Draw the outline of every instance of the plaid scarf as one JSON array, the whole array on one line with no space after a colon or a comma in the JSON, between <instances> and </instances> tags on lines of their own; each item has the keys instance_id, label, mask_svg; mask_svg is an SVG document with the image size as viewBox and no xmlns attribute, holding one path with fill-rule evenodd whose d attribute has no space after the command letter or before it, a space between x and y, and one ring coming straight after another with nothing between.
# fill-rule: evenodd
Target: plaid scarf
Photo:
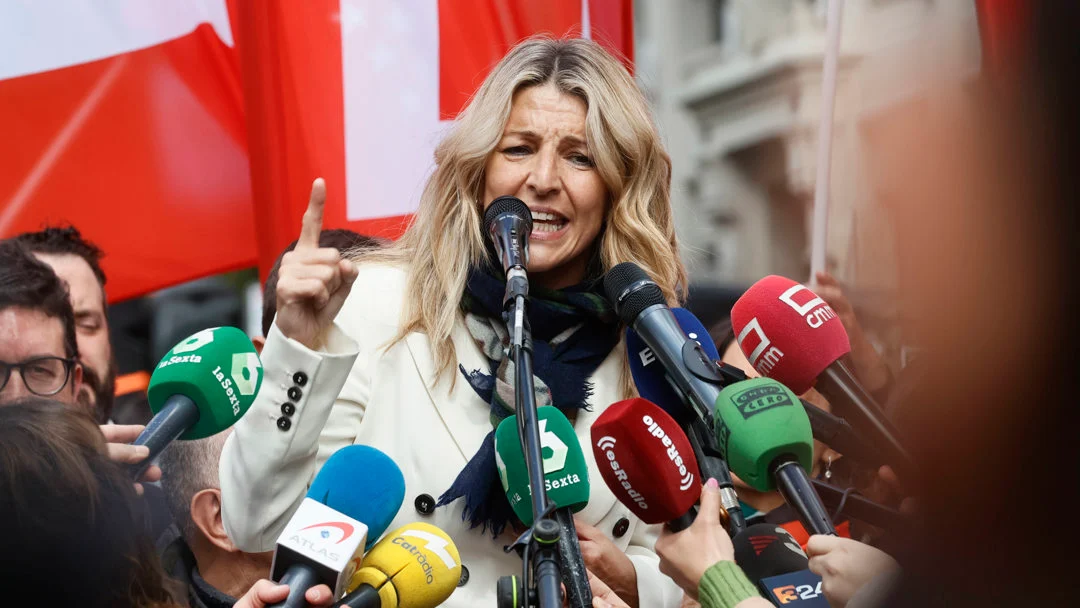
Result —
<instances>
[{"instance_id":1,"label":"plaid scarf","mask_svg":"<svg viewBox=\"0 0 1080 608\"><path fill-rule=\"evenodd\" d=\"M462 497L466 500L463 518L470 522L470 528L483 527L497 537L514 516L499 479L495 460L494 430L502 420L515 413L514 381L516 368L509 356L509 336L501 314L506 279L495 275L490 268L470 270L461 304L469 332L490 363L488 371L468 370L459 365L463 375L482 400L490 404L492 431L487 434L479 450L465 466L449 489L439 498L438 507ZM611 306L601 294L602 284L593 280L558 291L530 286L528 317L533 339L533 371L537 406L555 405L572 419L580 409L588 409L592 388L588 380L618 342L617 319Z\"/></svg>"}]
</instances>

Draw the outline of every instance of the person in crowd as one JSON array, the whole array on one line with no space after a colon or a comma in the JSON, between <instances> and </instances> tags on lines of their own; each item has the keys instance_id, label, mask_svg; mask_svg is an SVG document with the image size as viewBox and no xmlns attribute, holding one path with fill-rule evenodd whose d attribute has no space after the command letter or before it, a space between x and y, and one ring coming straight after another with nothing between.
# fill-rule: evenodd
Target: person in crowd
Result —
<instances>
[{"instance_id":1,"label":"person in crowd","mask_svg":"<svg viewBox=\"0 0 1080 608\"><path fill-rule=\"evenodd\" d=\"M80 363L83 369L84 397L95 409L98 421L103 424L109 421L113 405L117 371L110 339L106 307L107 301L105 293L106 276L100 264L102 251L91 242L85 239L74 226L48 227L40 231L23 233L12 238L41 260L49 265L67 286L75 316L75 327Z\"/></svg>"},{"instance_id":2,"label":"person in crowd","mask_svg":"<svg viewBox=\"0 0 1080 608\"><path fill-rule=\"evenodd\" d=\"M270 571L273 553L250 554L240 551L225 533L221 518L221 492L218 481L218 467L222 447L230 430L203 439L175 442L160 455L159 464L162 470L161 483L177 530L176 536L163 551L162 558L166 571L183 584L192 608L230 608L258 579L266 577Z\"/></svg>"},{"instance_id":3,"label":"person in crowd","mask_svg":"<svg viewBox=\"0 0 1080 608\"><path fill-rule=\"evenodd\" d=\"M110 458L103 436L87 413L52 399L32 395L0 408L0 532L10 550L0 557L0 586L8 600L23 598L21 605L76 605L91 608L177 608L152 543L139 524L138 499L124 470ZM264 580L255 584L236 606L240 608L257 608L285 599L287 588ZM314 605L330 605L332 592L324 585L310 590L305 598Z\"/></svg>"},{"instance_id":4,"label":"person in crowd","mask_svg":"<svg viewBox=\"0 0 1080 608\"><path fill-rule=\"evenodd\" d=\"M319 247L336 249L346 255L350 252L356 252L373 248L383 247L389 244L387 240L363 235L347 229L323 229L319 237ZM253 338L253 342L260 351L265 343L265 337L269 334L277 309L277 303L276 292L280 267L283 256L296 248L298 241L293 241L283 250L269 270L263 289L262 324L262 337Z\"/></svg>"},{"instance_id":5,"label":"person in crowd","mask_svg":"<svg viewBox=\"0 0 1080 608\"><path fill-rule=\"evenodd\" d=\"M534 226L529 244L530 312L537 404L559 406L573 422L582 445L589 441L589 426L608 405L634 395L618 321L602 293L601 276L618 262L634 261L654 279L674 306L687 285L670 214L670 164L645 100L625 67L593 40L530 38L516 45L490 73L435 152L436 167L425 188L414 220L398 242L342 260L338 250L318 247L326 190L322 179L315 180L297 248L283 257L276 291L277 314L263 350L264 387L225 444L220 470L225 529L243 551L268 551L321 463L344 444L363 443L384 451L402 466L408 495L391 527L424 518L452 536L464 560L460 586L445 604L450 608L493 605L498 577L520 571L520 558L502 550L513 538L513 516L498 478L493 447L494 425L514 412L513 369L504 355L508 339L501 316L505 279L488 246L481 220L486 206L498 196L516 195L532 210ZM595 483L578 522L602 533L581 537L586 568L631 606L678 606L683 592L659 571L653 547L660 527L643 525L603 484ZM584 451L593 480L600 477L590 450Z\"/></svg>"}]
</instances>

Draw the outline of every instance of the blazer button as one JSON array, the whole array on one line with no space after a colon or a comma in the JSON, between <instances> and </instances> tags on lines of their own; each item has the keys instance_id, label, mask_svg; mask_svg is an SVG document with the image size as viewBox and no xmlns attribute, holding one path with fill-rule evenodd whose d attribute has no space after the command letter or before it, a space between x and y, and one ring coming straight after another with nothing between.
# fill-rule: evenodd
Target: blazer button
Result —
<instances>
[{"instance_id":1,"label":"blazer button","mask_svg":"<svg viewBox=\"0 0 1080 608\"><path fill-rule=\"evenodd\" d=\"M281 412L286 416L291 416L295 413L295 409L296 409L294 404L290 402L286 402L281 405Z\"/></svg>"},{"instance_id":2,"label":"blazer button","mask_svg":"<svg viewBox=\"0 0 1080 608\"><path fill-rule=\"evenodd\" d=\"M614 526L613 530L613 534L615 538L620 538L624 536L627 532L629 528L629 519L623 517L618 520Z\"/></svg>"},{"instance_id":3,"label":"blazer button","mask_svg":"<svg viewBox=\"0 0 1080 608\"><path fill-rule=\"evenodd\" d=\"M288 431L291 427L291 420L287 417L283 416L277 419L277 426L280 430L284 431Z\"/></svg>"},{"instance_id":4,"label":"blazer button","mask_svg":"<svg viewBox=\"0 0 1080 608\"><path fill-rule=\"evenodd\" d=\"M302 396L302 391L298 387L294 386L288 389L287 394L288 398L293 401L299 401Z\"/></svg>"},{"instance_id":5,"label":"blazer button","mask_svg":"<svg viewBox=\"0 0 1080 608\"><path fill-rule=\"evenodd\" d=\"M461 574L458 582L456 587L462 587L466 585L469 581L470 575L468 568L463 564L461 570Z\"/></svg>"},{"instance_id":6,"label":"blazer button","mask_svg":"<svg viewBox=\"0 0 1080 608\"><path fill-rule=\"evenodd\" d=\"M308 378L306 374L302 372L296 372L293 376L293 382L298 386L302 387L306 385Z\"/></svg>"},{"instance_id":7,"label":"blazer button","mask_svg":"<svg viewBox=\"0 0 1080 608\"><path fill-rule=\"evenodd\" d=\"M426 493L418 495L414 501L415 510L422 515L431 515L435 509L436 502L432 496Z\"/></svg>"}]
</instances>

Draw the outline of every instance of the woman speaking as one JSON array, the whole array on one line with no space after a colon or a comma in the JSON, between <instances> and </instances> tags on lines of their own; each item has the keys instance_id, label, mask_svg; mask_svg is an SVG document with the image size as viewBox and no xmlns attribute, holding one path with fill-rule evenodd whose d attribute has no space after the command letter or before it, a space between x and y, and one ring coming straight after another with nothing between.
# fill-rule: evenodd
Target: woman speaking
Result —
<instances>
[{"instance_id":1,"label":"woman speaking","mask_svg":"<svg viewBox=\"0 0 1080 608\"><path fill-rule=\"evenodd\" d=\"M425 188L413 222L400 240L387 249L362 251L343 261L335 249L318 248L326 186L316 179L296 249L282 258L276 295L278 312L262 353L265 375L258 397L225 446L221 461L223 517L228 533L244 551L270 551L320 465L337 449L355 442L376 447L395 459L406 477L406 501L390 528L423 519L445 530L457 543L465 569L458 587L445 606L495 606L497 577L520 572L521 559L502 550L515 537L513 516L498 478L493 447L493 429L513 411L513 368L504 356L508 340L501 317L504 277L487 244L481 222L485 207L498 196L512 195L527 203L535 223L529 243L530 306L537 405L556 405L572 420L582 446L588 446L590 425L607 406L633 394L620 328L597 280L614 264L631 260L647 271L674 305L687 279L678 255L669 199L670 164L642 95L623 66L594 42L578 39L531 38L514 47L491 72L435 152L436 167ZM636 519L603 484L590 450L584 449L593 482L589 504L575 517L586 567L632 606L678 606L683 592L660 572L653 548L659 530Z\"/></svg>"}]
</instances>

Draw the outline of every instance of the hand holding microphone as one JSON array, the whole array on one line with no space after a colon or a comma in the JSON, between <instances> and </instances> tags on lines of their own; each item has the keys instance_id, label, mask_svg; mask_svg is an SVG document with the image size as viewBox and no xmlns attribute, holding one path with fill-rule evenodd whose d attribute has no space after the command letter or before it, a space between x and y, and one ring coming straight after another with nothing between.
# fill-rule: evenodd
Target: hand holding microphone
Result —
<instances>
[{"instance_id":1,"label":"hand holding microphone","mask_svg":"<svg viewBox=\"0 0 1080 608\"><path fill-rule=\"evenodd\" d=\"M814 535L808 540L809 569L823 579L822 590L830 605L841 608L846 606L856 592L877 576L900 572L900 566L891 556L876 548L852 539L819 535Z\"/></svg>"},{"instance_id":2,"label":"hand holding microphone","mask_svg":"<svg viewBox=\"0 0 1080 608\"><path fill-rule=\"evenodd\" d=\"M318 178L313 183L309 203L303 217L300 237L294 250L283 255L281 262L276 292L277 304L276 325L284 336L295 340L310 349L319 347L318 341L332 324L349 293L358 271L351 261L342 259L339 251L334 248L321 248L319 244L326 198L326 187L323 178Z\"/></svg>"},{"instance_id":3,"label":"hand holding microphone","mask_svg":"<svg viewBox=\"0 0 1080 608\"><path fill-rule=\"evenodd\" d=\"M660 558L660 571L674 580L690 596L697 601L699 583L706 570L720 561L734 561L734 550L731 539L721 523L721 499L717 481L710 478L700 493L700 507L696 519L688 529L674 533L666 528L654 547Z\"/></svg>"},{"instance_id":4,"label":"hand holding microphone","mask_svg":"<svg viewBox=\"0 0 1080 608\"><path fill-rule=\"evenodd\" d=\"M284 584L278 584L266 579L260 579L234 604L234 608L267 608L275 603L283 601L289 594L289 586ZM332 591L325 585L318 585L307 590L303 598L309 605L315 607L323 607L332 605L333 599Z\"/></svg>"}]
</instances>

